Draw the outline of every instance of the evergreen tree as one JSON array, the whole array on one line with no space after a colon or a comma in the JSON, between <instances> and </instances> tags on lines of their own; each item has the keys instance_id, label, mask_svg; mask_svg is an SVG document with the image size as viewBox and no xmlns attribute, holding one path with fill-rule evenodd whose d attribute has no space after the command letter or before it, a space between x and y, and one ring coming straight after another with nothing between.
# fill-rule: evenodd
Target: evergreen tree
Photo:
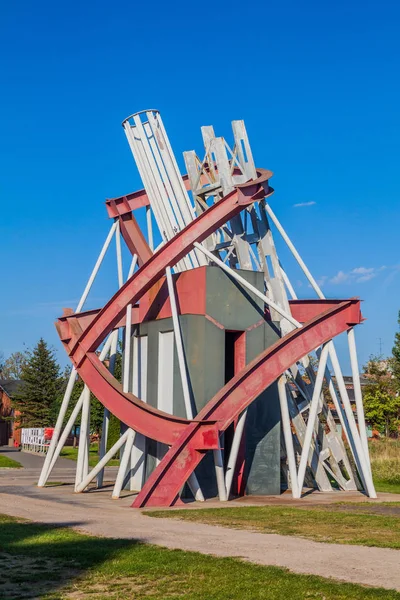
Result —
<instances>
[{"instance_id":1,"label":"evergreen tree","mask_svg":"<svg viewBox=\"0 0 400 600\"><path fill-rule=\"evenodd\" d=\"M54 354L54 350L41 338L35 348L27 353L27 362L22 366L21 377L23 384L20 390L13 399L13 405L16 410L20 411L21 415L20 423L22 427L42 427L54 425L54 407L59 397L62 381L60 377L60 369Z\"/></svg>"}]
</instances>

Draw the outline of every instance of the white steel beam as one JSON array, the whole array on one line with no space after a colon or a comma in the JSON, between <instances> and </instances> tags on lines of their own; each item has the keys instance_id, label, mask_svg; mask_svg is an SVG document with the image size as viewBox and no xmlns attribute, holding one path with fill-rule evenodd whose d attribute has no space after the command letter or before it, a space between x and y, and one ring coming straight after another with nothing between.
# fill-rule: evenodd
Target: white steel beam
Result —
<instances>
[{"instance_id":1,"label":"white steel beam","mask_svg":"<svg viewBox=\"0 0 400 600\"><path fill-rule=\"evenodd\" d=\"M146 219L147 225L148 243L151 250L154 251L154 247L153 232L152 223L151 206L147 205L149 206L146 206Z\"/></svg>"},{"instance_id":2,"label":"white steel beam","mask_svg":"<svg viewBox=\"0 0 400 600\"><path fill-rule=\"evenodd\" d=\"M217 484L219 499L221 501L227 501L227 492L225 484L224 471L223 461L220 443L219 444L219 448L213 451L215 465Z\"/></svg>"},{"instance_id":3,"label":"white steel beam","mask_svg":"<svg viewBox=\"0 0 400 600\"><path fill-rule=\"evenodd\" d=\"M329 356L334 369L349 428L346 432L351 446L354 445L356 452L355 458L358 463L360 474L364 482L365 488L370 497L376 497L376 493L374 487L370 471L368 458L365 456L364 447L361 441L355 422L354 417L348 397L339 363L333 341L328 343L329 352ZM280 233L306 276L308 280L320 299L326 299L321 289L313 277L282 226L269 205L266 203L265 208Z\"/></svg>"},{"instance_id":4,"label":"white steel beam","mask_svg":"<svg viewBox=\"0 0 400 600\"><path fill-rule=\"evenodd\" d=\"M100 442L99 453L100 461L105 455L107 446L109 425L110 415L110 411L106 408L104 408L102 429ZM118 348L119 330L111 332L110 338L109 372L113 375L114 373ZM101 488L103 484L104 469L99 471L97 478L97 487ZM106 355L103 351L100 356L100 360L104 360Z\"/></svg>"},{"instance_id":5,"label":"white steel beam","mask_svg":"<svg viewBox=\"0 0 400 600\"><path fill-rule=\"evenodd\" d=\"M360 433L361 441L363 445L365 455L368 462L370 473L371 471L367 434L366 429L364 410L359 371L355 339L354 329L353 327L348 330L347 334L352 374L355 397L359 429Z\"/></svg>"},{"instance_id":6,"label":"white steel beam","mask_svg":"<svg viewBox=\"0 0 400 600\"><path fill-rule=\"evenodd\" d=\"M75 491L78 485L82 482L83 478L87 476L88 459L89 449L88 442L90 418L90 389L85 385L83 392L83 400L81 418L78 453L76 474L75 483Z\"/></svg>"},{"instance_id":7,"label":"white steel beam","mask_svg":"<svg viewBox=\"0 0 400 600\"><path fill-rule=\"evenodd\" d=\"M230 495L234 474L236 469L237 459L240 447L241 441L243 437L244 430L247 414L247 408L239 417L235 429L228 461L227 466L225 477L225 482L227 498L228 500Z\"/></svg>"},{"instance_id":8,"label":"white steel beam","mask_svg":"<svg viewBox=\"0 0 400 600\"><path fill-rule=\"evenodd\" d=\"M359 472L364 484L365 490L372 499L377 497L368 463L357 427L354 416L348 396L335 348L332 348L332 343L329 343L330 357L341 397L348 422L355 446Z\"/></svg>"},{"instance_id":9,"label":"white steel beam","mask_svg":"<svg viewBox=\"0 0 400 600\"><path fill-rule=\"evenodd\" d=\"M231 122L234 135L236 150L243 173L246 174L247 180L254 179L258 176L257 175L253 158L251 148L249 143L245 124L243 120L235 120Z\"/></svg>"},{"instance_id":10,"label":"white steel beam","mask_svg":"<svg viewBox=\"0 0 400 600\"><path fill-rule=\"evenodd\" d=\"M328 344L324 344L321 353L312 399L310 405L307 426L303 445L298 473L298 492L300 498L302 490L308 458L315 426L322 387L328 355Z\"/></svg>"},{"instance_id":11,"label":"white steel beam","mask_svg":"<svg viewBox=\"0 0 400 600\"><path fill-rule=\"evenodd\" d=\"M53 461L53 457L59 438L72 393L75 384L77 373L75 367L73 367L70 374L67 386L56 422L48 450L41 472L38 483L38 487L43 487L47 480L52 467L50 467ZM89 278L78 304L75 312L78 313L82 310L92 286L117 227L118 223L115 220L112 225Z\"/></svg>"},{"instance_id":12,"label":"white steel beam","mask_svg":"<svg viewBox=\"0 0 400 600\"><path fill-rule=\"evenodd\" d=\"M291 323L295 328L301 328L301 324L268 297L242 277L234 270L232 269L203 246L195 241L194 246L200 250L214 262L233 277L236 280L262 300L271 308L272 308Z\"/></svg>"},{"instance_id":13,"label":"white steel beam","mask_svg":"<svg viewBox=\"0 0 400 600\"><path fill-rule=\"evenodd\" d=\"M108 437L108 431L110 412L105 407L103 420L102 433L100 442L99 455L100 460L105 456ZM111 332L111 341L109 365L109 371L113 376L114 372L118 343L118 330ZM137 263L137 255L135 254L132 258L127 280L132 276ZM98 488L102 487L104 473L104 469L102 469L98 472L97 481L97 486ZM101 355L99 359L104 360L105 356ZM128 322L131 322L130 317ZM122 261L121 266L122 268ZM127 312L128 314L128 307Z\"/></svg>"},{"instance_id":14,"label":"white steel beam","mask_svg":"<svg viewBox=\"0 0 400 600\"><path fill-rule=\"evenodd\" d=\"M192 420L193 418L193 413L192 400L189 387L188 379L188 375L186 367L184 352L182 337L177 308L174 286L170 266L166 270L166 275L171 308L175 341L177 350L178 360L184 399L187 419ZM196 500L204 501L204 497L196 476L193 472L188 480L188 484Z\"/></svg>"},{"instance_id":15,"label":"white steel beam","mask_svg":"<svg viewBox=\"0 0 400 600\"><path fill-rule=\"evenodd\" d=\"M110 244L112 238L118 225L118 221L115 221L112 225L110 229L109 233L104 244L90 276L84 291L76 309L75 313L79 313L81 311L89 293L93 283L101 265L108 248Z\"/></svg>"},{"instance_id":16,"label":"white steel beam","mask_svg":"<svg viewBox=\"0 0 400 600\"><path fill-rule=\"evenodd\" d=\"M45 484L51 471L51 465L54 454L68 407L77 375L75 367L73 367L70 374L67 386L60 409L54 430L41 472L37 486L42 488Z\"/></svg>"},{"instance_id":17,"label":"white steel beam","mask_svg":"<svg viewBox=\"0 0 400 600\"><path fill-rule=\"evenodd\" d=\"M295 498L300 498L300 494L298 488L297 471L296 458L294 450L293 437L288 407L286 383L286 377L282 375L278 380L278 389L281 412L282 425L283 429L286 451L291 484L292 492L292 496Z\"/></svg>"},{"instance_id":18,"label":"white steel beam","mask_svg":"<svg viewBox=\"0 0 400 600\"><path fill-rule=\"evenodd\" d=\"M187 419L192 420L193 418L193 411L192 400L189 387L182 337L177 308L174 286L172 277L171 268L167 267L166 272L166 276L172 316L175 339L180 373L183 392L186 414Z\"/></svg>"},{"instance_id":19,"label":"white steel beam","mask_svg":"<svg viewBox=\"0 0 400 600\"><path fill-rule=\"evenodd\" d=\"M128 466L130 462L132 449L135 437L135 433L132 429L128 428L126 431L127 435L125 442L125 446L122 455L120 459L120 464L117 476L113 490L112 495L112 499L118 499L120 495L127 471Z\"/></svg>"},{"instance_id":20,"label":"white steel beam","mask_svg":"<svg viewBox=\"0 0 400 600\"><path fill-rule=\"evenodd\" d=\"M125 442L128 436L129 430L126 430L122 435L112 447L102 458L92 470L75 489L76 492L83 492L84 490L95 477L99 474L118 451Z\"/></svg>"}]
</instances>

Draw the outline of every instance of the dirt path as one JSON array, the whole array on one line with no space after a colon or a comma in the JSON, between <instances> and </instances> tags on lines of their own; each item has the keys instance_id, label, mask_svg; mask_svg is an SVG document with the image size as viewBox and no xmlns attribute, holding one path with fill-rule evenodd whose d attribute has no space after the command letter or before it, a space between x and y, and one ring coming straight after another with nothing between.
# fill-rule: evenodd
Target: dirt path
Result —
<instances>
[{"instance_id":1,"label":"dirt path","mask_svg":"<svg viewBox=\"0 0 400 600\"><path fill-rule=\"evenodd\" d=\"M144 542L220 556L236 556L259 564L286 567L295 572L313 574L345 581L400 590L400 552L396 550L322 543L274 534L264 534L167 519L153 519L130 507L132 500L129 496L115 502L110 499L110 489L92 493L74 495L71 486L38 489L34 484L37 474L32 471L29 478L27 472L23 477L16 471L8 473L0 473L0 512L14 516L21 516L31 520L68 526L96 535L137 539Z\"/></svg>"}]
</instances>

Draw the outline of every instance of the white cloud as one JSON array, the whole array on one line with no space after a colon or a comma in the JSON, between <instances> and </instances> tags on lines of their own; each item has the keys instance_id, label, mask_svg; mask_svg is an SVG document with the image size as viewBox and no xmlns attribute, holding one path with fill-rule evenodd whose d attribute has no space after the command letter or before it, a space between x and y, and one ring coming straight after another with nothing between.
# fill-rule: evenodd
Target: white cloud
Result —
<instances>
[{"instance_id":1,"label":"white cloud","mask_svg":"<svg viewBox=\"0 0 400 600\"><path fill-rule=\"evenodd\" d=\"M352 270L351 273L363 275L366 275L374 272L375 269L373 268L357 267Z\"/></svg>"},{"instance_id":2,"label":"white cloud","mask_svg":"<svg viewBox=\"0 0 400 600\"><path fill-rule=\"evenodd\" d=\"M356 283L360 283L368 281L375 277L378 274L376 273L370 273L365 275L364 275L356 279Z\"/></svg>"},{"instance_id":3,"label":"white cloud","mask_svg":"<svg viewBox=\"0 0 400 600\"><path fill-rule=\"evenodd\" d=\"M323 287L327 280L328 280L328 276L324 275L317 280L317 284L321 287Z\"/></svg>"},{"instance_id":4,"label":"white cloud","mask_svg":"<svg viewBox=\"0 0 400 600\"><path fill-rule=\"evenodd\" d=\"M329 280L329 282L335 285L343 283L347 281L349 277L349 274L342 271L339 271L336 275Z\"/></svg>"},{"instance_id":5,"label":"white cloud","mask_svg":"<svg viewBox=\"0 0 400 600\"><path fill-rule=\"evenodd\" d=\"M296 207L306 207L316 205L316 202L314 201L311 201L307 202L297 203L292 206Z\"/></svg>"},{"instance_id":6,"label":"white cloud","mask_svg":"<svg viewBox=\"0 0 400 600\"><path fill-rule=\"evenodd\" d=\"M347 272L341 270L335 275L329 279L329 283L335 285L355 283L364 283L378 276L383 271L389 271L390 273L394 273L400 269L400 265L394 265L389 267L385 265L378 267L366 267L362 266L354 268Z\"/></svg>"}]
</instances>

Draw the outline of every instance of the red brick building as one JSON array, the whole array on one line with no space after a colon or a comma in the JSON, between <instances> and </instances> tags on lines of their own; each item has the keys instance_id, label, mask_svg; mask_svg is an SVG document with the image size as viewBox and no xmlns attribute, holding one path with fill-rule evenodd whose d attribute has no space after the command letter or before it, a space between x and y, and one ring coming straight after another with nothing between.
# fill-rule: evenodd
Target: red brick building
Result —
<instances>
[{"instance_id":1,"label":"red brick building","mask_svg":"<svg viewBox=\"0 0 400 600\"><path fill-rule=\"evenodd\" d=\"M0 446L6 446L11 445L16 446L20 446L21 430L17 428L19 412L13 410L11 400L14 394L16 393L22 382L21 381L8 379L9 380L0 380Z\"/></svg>"}]
</instances>

